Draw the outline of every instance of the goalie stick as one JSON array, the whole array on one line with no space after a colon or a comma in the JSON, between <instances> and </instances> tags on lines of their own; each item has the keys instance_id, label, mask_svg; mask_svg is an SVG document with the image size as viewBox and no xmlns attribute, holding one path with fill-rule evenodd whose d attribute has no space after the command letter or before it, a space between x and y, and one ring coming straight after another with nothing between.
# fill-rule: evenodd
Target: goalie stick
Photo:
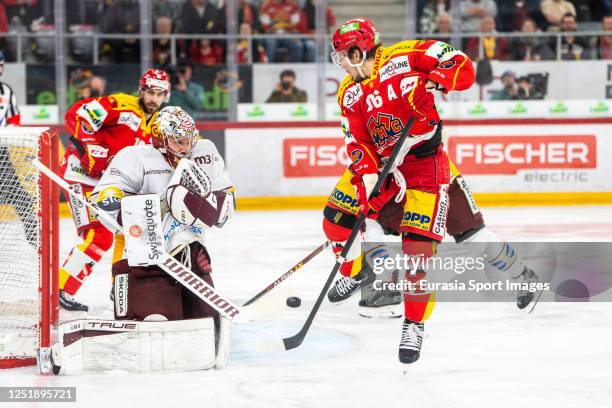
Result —
<instances>
[{"instance_id":1,"label":"goalie stick","mask_svg":"<svg viewBox=\"0 0 612 408\"><path fill-rule=\"evenodd\" d=\"M363 211L358 218L345 244L344 248L334 266L303 326L298 333L290 337L283 339L283 346L285 350L290 350L296 348L302 344L331 284L357 236L366 218L366 214ZM373 189L368 198L374 197L379 191L388 174L401 163L395 163L401 151L404 150L407 152L411 146L419 140L419 138L414 138L416 141L409 145L404 146L408 138L408 132L414 122L414 117L411 117L407 122L397 143L382 170Z\"/></svg>"}]
</instances>

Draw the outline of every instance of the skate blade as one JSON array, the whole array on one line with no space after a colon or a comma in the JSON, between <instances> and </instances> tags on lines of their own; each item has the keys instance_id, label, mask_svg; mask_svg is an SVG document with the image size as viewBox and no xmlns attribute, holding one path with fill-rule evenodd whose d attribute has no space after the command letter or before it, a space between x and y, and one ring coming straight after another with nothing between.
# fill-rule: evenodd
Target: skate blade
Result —
<instances>
[{"instance_id":1,"label":"skate blade","mask_svg":"<svg viewBox=\"0 0 612 408\"><path fill-rule=\"evenodd\" d=\"M358 313L360 317L369 318L392 319L402 317L403 315L403 309L402 305L388 305L374 308L361 306Z\"/></svg>"},{"instance_id":2,"label":"skate blade","mask_svg":"<svg viewBox=\"0 0 612 408\"><path fill-rule=\"evenodd\" d=\"M542 295L544 290L542 290L544 289L540 290L537 296L533 301L533 304L530 309L528 313L529 314L531 314L534 310L538 303Z\"/></svg>"}]
</instances>

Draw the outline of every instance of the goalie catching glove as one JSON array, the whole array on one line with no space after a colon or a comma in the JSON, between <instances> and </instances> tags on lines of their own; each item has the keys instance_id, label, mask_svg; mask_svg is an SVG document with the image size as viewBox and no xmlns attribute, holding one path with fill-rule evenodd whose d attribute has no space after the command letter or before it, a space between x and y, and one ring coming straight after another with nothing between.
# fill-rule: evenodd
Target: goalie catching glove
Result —
<instances>
[{"instance_id":1,"label":"goalie catching glove","mask_svg":"<svg viewBox=\"0 0 612 408\"><path fill-rule=\"evenodd\" d=\"M211 182L208 176L194 161L184 158L180 161L168 185L166 196L168 205L172 216L181 223L189 226L202 227L222 227L233 213L235 208L233 193L225 190L211 191Z\"/></svg>"}]
</instances>

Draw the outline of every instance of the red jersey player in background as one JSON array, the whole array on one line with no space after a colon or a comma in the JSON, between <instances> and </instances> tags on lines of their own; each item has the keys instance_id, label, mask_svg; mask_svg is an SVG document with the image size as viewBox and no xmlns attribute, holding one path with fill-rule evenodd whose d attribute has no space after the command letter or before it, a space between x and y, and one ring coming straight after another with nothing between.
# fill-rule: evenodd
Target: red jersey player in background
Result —
<instances>
[{"instance_id":1,"label":"red jersey player in background","mask_svg":"<svg viewBox=\"0 0 612 408\"><path fill-rule=\"evenodd\" d=\"M357 18L344 23L333 35L333 60L349 74L341 84L338 96L342 114L342 125L349 156L352 162L350 183L354 185L361 208L373 219L390 202L401 203L403 209L400 227L402 234L402 248L405 255L431 257L444 236L449 203L450 165L442 146L441 124L430 89L438 89L446 91L468 89L474 82L473 64L465 54L442 42L436 41L404 41L388 47L382 47L379 33L369 19ZM424 327L423 323L433 309L433 301L428 294L405 292L404 297L404 321L398 357L402 363L411 363L419 359ZM411 116L415 118L414 125L408 130L410 151L402 151L403 159L384 184L379 195L368 201L368 195L376 182L381 164L390 154ZM347 285L355 288L334 287L328 296L333 301L344 292L352 292L359 286L361 266L360 239L357 239L340 270L341 274L350 279L340 281L340 285ZM344 215L337 211L335 217L325 214L323 225L326 235L334 244L334 252L339 255L350 232L350 223L337 222ZM413 271L405 277L413 283L424 277L423 271Z\"/></svg>"},{"instance_id":2,"label":"red jersey player in background","mask_svg":"<svg viewBox=\"0 0 612 408\"><path fill-rule=\"evenodd\" d=\"M67 130L70 135L70 143L60 164L61 177L71 184L75 193L89 196L111 159L122 149L128 146L151 143L150 127L151 119L160 109L163 103L168 101L170 94L170 81L167 72L157 69L149 69L140 77L138 97L121 93L102 97L88 98L78 102L69 109L65 116ZM71 200L69 204L79 235L84 241L72 248L59 271L60 306L66 310L79 311L88 311L88 307L73 298L86 278L90 275L94 266L111 247L113 243L113 233L109 231L79 203ZM118 206L119 202L109 198L106 203L101 196L103 209L112 210L113 206ZM118 236L114 258L120 259L124 248Z\"/></svg>"}]
</instances>

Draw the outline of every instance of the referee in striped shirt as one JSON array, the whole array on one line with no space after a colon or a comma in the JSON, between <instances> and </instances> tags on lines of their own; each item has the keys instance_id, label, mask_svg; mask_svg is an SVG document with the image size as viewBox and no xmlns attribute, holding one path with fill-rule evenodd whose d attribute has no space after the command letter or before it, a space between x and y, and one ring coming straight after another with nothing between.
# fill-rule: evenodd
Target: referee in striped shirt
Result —
<instances>
[{"instance_id":1,"label":"referee in striped shirt","mask_svg":"<svg viewBox=\"0 0 612 408\"><path fill-rule=\"evenodd\" d=\"M4 82L0 81L0 127L4 127L8 125L20 125L20 115L15 95L11 87ZM5 59L4 55L0 50L0 78L4 71L4 67Z\"/></svg>"},{"instance_id":2,"label":"referee in striped shirt","mask_svg":"<svg viewBox=\"0 0 612 408\"><path fill-rule=\"evenodd\" d=\"M35 211L34 201L30 194L23 188L15 171L10 155L8 147L0 144L0 180L3 180L3 187L0 191L0 204L12 205L19 216L24 226L24 231L29 244L36 248L38 245L38 218ZM15 95L11 87L3 81L0 81L0 128L20 125L20 115ZM0 76L3 74L5 59L4 55L0 50Z\"/></svg>"}]
</instances>

